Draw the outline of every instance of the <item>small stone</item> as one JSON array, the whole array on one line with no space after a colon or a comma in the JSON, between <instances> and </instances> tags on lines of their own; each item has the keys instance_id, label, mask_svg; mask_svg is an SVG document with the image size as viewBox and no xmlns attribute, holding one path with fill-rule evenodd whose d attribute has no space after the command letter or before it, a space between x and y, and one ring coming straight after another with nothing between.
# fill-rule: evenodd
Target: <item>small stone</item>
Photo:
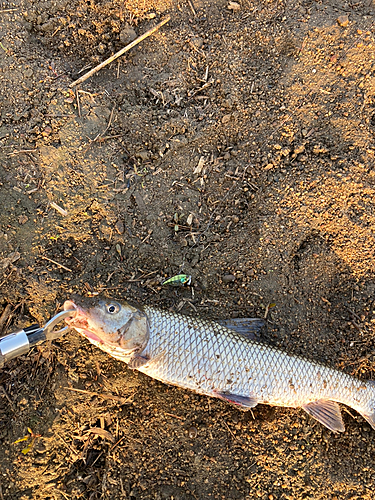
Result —
<instances>
[{"instance_id":1,"label":"small stone","mask_svg":"<svg viewBox=\"0 0 375 500\"><path fill-rule=\"evenodd\" d=\"M296 147L294 150L294 155L297 155L301 153L305 150L305 145L303 144L301 144L297 146Z\"/></svg>"},{"instance_id":2,"label":"small stone","mask_svg":"<svg viewBox=\"0 0 375 500\"><path fill-rule=\"evenodd\" d=\"M121 235L124 234L124 230L125 230L123 222L120 220L118 220L115 225L115 229L117 233Z\"/></svg>"},{"instance_id":3,"label":"small stone","mask_svg":"<svg viewBox=\"0 0 375 500\"><path fill-rule=\"evenodd\" d=\"M349 24L349 19L347 15L342 15L337 18L337 23L342 27L347 27Z\"/></svg>"},{"instance_id":4,"label":"small stone","mask_svg":"<svg viewBox=\"0 0 375 500\"><path fill-rule=\"evenodd\" d=\"M241 8L240 4L236 2L230 1L227 7L228 9L234 11L232 12L236 12L240 10Z\"/></svg>"},{"instance_id":5,"label":"small stone","mask_svg":"<svg viewBox=\"0 0 375 500\"><path fill-rule=\"evenodd\" d=\"M190 427L188 430L188 434L189 438L194 439L197 437L198 433L197 429L194 427Z\"/></svg>"},{"instance_id":6,"label":"small stone","mask_svg":"<svg viewBox=\"0 0 375 500\"><path fill-rule=\"evenodd\" d=\"M226 152L223 157L226 161L230 159L230 153L228 152Z\"/></svg>"},{"instance_id":7,"label":"small stone","mask_svg":"<svg viewBox=\"0 0 375 500\"><path fill-rule=\"evenodd\" d=\"M120 34L120 41L125 45L126 45L133 41L137 38L137 34L136 33L132 28L128 27L127 27L123 29Z\"/></svg>"},{"instance_id":8,"label":"small stone","mask_svg":"<svg viewBox=\"0 0 375 500\"><path fill-rule=\"evenodd\" d=\"M20 217L19 215L18 221L20 225L23 225L24 224L29 220L27 216L25 215L21 215Z\"/></svg>"},{"instance_id":9,"label":"small stone","mask_svg":"<svg viewBox=\"0 0 375 500\"><path fill-rule=\"evenodd\" d=\"M321 154L328 153L329 150L326 148L320 145L314 145L312 151L313 154Z\"/></svg>"},{"instance_id":10,"label":"small stone","mask_svg":"<svg viewBox=\"0 0 375 500\"><path fill-rule=\"evenodd\" d=\"M45 137L49 136L52 132L52 131L51 127L47 126L47 128L46 126L43 132L42 130L42 136Z\"/></svg>"},{"instance_id":11,"label":"small stone","mask_svg":"<svg viewBox=\"0 0 375 500\"><path fill-rule=\"evenodd\" d=\"M265 171L271 170L274 166L272 163L268 163L270 164L267 164L264 168Z\"/></svg>"},{"instance_id":12,"label":"small stone","mask_svg":"<svg viewBox=\"0 0 375 500\"><path fill-rule=\"evenodd\" d=\"M196 36L197 37L192 37L191 42L191 44L197 49L201 49L204 43L204 41L202 37Z\"/></svg>"},{"instance_id":13,"label":"small stone","mask_svg":"<svg viewBox=\"0 0 375 500\"><path fill-rule=\"evenodd\" d=\"M97 48L97 50L100 54L104 54L106 52L107 48L105 44L101 43L100 43Z\"/></svg>"},{"instance_id":14,"label":"small stone","mask_svg":"<svg viewBox=\"0 0 375 500\"><path fill-rule=\"evenodd\" d=\"M26 69L23 74L24 74L25 77L28 78L32 76L33 75L33 71L30 67L29 69Z\"/></svg>"},{"instance_id":15,"label":"small stone","mask_svg":"<svg viewBox=\"0 0 375 500\"><path fill-rule=\"evenodd\" d=\"M136 157L140 158L142 161L146 161L148 160L150 156L148 151L144 150L136 153Z\"/></svg>"},{"instance_id":16,"label":"small stone","mask_svg":"<svg viewBox=\"0 0 375 500\"><path fill-rule=\"evenodd\" d=\"M237 279L236 278L234 275L230 274L223 276L223 278L222 278L224 283L228 283L233 282Z\"/></svg>"},{"instance_id":17,"label":"small stone","mask_svg":"<svg viewBox=\"0 0 375 500\"><path fill-rule=\"evenodd\" d=\"M226 114L228 115L224 115L221 120L222 123L224 124L228 123L231 119L231 114Z\"/></svg>"},{"instance_id":18,"label":"small stone","mask_svg":"<svg viewBox=\"0 0 375 500\"><path fill-rule=\"evenodd\" d=\"M234 215L232 218L233 223L236 224L238 223L240 219L239 218L238 216Z\"/></svg>"}]
</instances>

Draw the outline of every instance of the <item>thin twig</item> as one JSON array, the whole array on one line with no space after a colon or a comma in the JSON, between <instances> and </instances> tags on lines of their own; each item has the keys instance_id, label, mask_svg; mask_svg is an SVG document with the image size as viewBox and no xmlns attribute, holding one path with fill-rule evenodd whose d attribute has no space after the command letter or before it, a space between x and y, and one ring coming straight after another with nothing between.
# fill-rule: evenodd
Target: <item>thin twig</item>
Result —
<instances>
[{"instance_id":1,"label":"thin twig","mask_svg":"<svg viewBox=\"0 0 375 500\"><path fill-rule=\"evenodd\" d=\"M114 448L116 448L120 442L121 442L126 438L128 437L126 435L124 436L117 441L110 449L109 452L112 452Z\"/></svg>"},{"instance_id":2,"label":"thin twig","mask_svg":"<svg viewBox=\"0 0 375 500\"><path fill-rule=\"evenodd\" d=\"M28 153L35 152L38 150L36 149L28 149L26 150L20 150L11 152L6 156L14 156L18 154L24 154Z\"/></svg>"},{"instance_id":3,"label":"thin twig","mask_svg":"<svg viewBox=\"0 0 375 500\"><path fill-rule=\"evenodd\" d=\"M40 257L58 266L59 267L64 269L70 272L72 272L72 270L61 264L45 256L41 255Z\"/></svg>"},{"instance_id":4,"label":"thin twig","mask_svg":"<svg viewBox=\"0 0 375 500\"><path fill-rule=\"evenodd\" d=\"M61 215L66 216L68 215L68 212L64 209L54 202L50 202L50 206L60 213Z\"/></svg>"},{"instance_id":5,"label":"thin twig","mask_svg":"<svg viewBox=\"0 0 375 500\"><path fill-rule=\"evenodd\" d=\"M4 308L3 312L0 317L0 333L2 333L4 326L8 319L11 314L12 306L9 304Z\"/></svg>"},{"instance_id":6,"label":"thin twig","mask_svg":"<svg viewBox=\"0 0 375 500\"><path fill-rule=\"evenodd\" d=\"M78 112L78 116L81 117L81 108L79 94L78 90L76 88L75 95L77 103Z\"/></svg>"},{"instance_id":7,"label":"thin twig","mask_svg":"<svg viewBox=\"0 0 375 500\"><path fill-rule=\"evenodd\" d=\"M189 6L192 11L193 15L196 16L196 12L193 2L190 0L188 0L188 2Z\"/></svg>"},{"instance_id":8,"label":"thin twig","mask_svg":"<svg viewBox=\"0 0 375 500\"><path fill-rule=\"evenodd\" d=\"M170 20L170 15L168 17L155 26L139 37L122 49L114 54L109 58L101 63L97 66L71 84L70 83L70 87L73 87L82 83L103 68L121 56L139 43L152 34L160 28Z\"/></svg>"},{"instance_id":9,"label":"thin twig","mask_svg":"<svg viewBox=\"0 0 375 500\"><path fill-rule=\"evenodd\" d=\"M184 420L184 418L170 413L164 412L164 414L178 419L183 420Z\"/></svg>"},{"instance_id":10,"label":"thin twig","mask_svg":"<svg viewBox=\"0 0 375 500\"><path fill-rule=\"evenodd\" d=\"M123 404L128 403L131 401L132 396L128 397L130 398L125 398L120 396L116 396L111 394L106 394L93 392L76 388L64 387L66 389L71 391L78 392L83 394L87 394L87 395L100 397L104 399L111 399L119 402Z\"/></svg>"}]
</instances>

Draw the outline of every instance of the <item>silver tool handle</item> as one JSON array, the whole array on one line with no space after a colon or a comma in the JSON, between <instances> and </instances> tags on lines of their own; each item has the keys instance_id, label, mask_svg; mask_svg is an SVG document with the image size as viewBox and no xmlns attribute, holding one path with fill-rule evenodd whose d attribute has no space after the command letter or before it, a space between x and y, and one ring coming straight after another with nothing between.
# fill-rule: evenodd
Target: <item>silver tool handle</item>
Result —
<instances>
[{"instance_id":1,"label":"silver tool handle","mask_svg":"<svg viewBox=\"0 0 375 500\"><path fill-rule=\"evenodd\" d=\"M12 359L28 352L30 345L26 332L23 329L22 331L13 333L6 336L0 339L0 367L4 366L4 363Z\"/></svg>"}]
</instances>

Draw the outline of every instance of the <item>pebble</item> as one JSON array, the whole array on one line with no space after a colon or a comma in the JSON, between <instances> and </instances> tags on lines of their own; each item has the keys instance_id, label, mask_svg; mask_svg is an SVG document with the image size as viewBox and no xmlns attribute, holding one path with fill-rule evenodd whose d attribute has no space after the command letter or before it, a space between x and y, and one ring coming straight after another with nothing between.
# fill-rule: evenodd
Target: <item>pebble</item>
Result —
<instances>
[{"instance_id":1,"label":"pebble","mask_svg":"<svg viewBox=\"0 0 375 500\"><path fill-rule=\"evenodd\" d=\"M304 150L305 152L305 145L303 144L301 144L297 146L296 147L294 150L294 155L297 155L303 152Z\"/></svg>"},{"instance_id":2,"label":"pebble","mask_svg":"<svg viewBox=\"0 0 375 500\"><path fill-rule=\"evenodd\" d=\"M136 153L136 157L140 158L142 161L146 161L148 160L150 156L148 151L144 150Z\"/></svg>"},{"instance_id":3,"label":"pebble","mask_svg":"<svg viewBox=\"0 0 375 500\"><path fill-rule=\"evenodd\" d=\"M349 19L347 15L342 15L337 18L337 23L342 27L347 27L349 24Z\"/></svg>"},{"instance_id":4,"label":"pebble","mask_svg":"<svg viewBox=\"0 0 375 500\"><path fill-rule=\"evenodd\" d=\"M188 434L189 438L194 439L197 437L198 433L197 429L194 427L190 427L188 430Z\"/></svg>"},{"instance_id":5,"label":"pebble","mask_svg":"<svg viewBox=\"0 0 375 500\"><path fill-rule=\"evenodd\" d=\"M122 221L120 220L118 220L115 225L115 229L119 235L124 234L124 225Z\"/></svg>"},{"instance_id":6,"label":"pebble","mask_svg":"<svg viewBox=\"0 0 375 500\"><path fill-rule=\"evenodd\" d=\"M241 7L239 3L232 1L230 1L227 7L228 9L233 11L234 12L240 11Z\"/></svg>"},{"instance_id":7,"label":"pebble","mask_svg":"<svg viewBox=\"0 0 375 500\"><path fill-rule=\"evenodd\" d=\"M25 224L29 219L28 218L26 215L20 215L18 218L18 223L21 225Z\"/></svg>"},{"instance_id":8,"label":"pebble","mask_svg":"<svg viewBox=\"0 0 375 500\"><path fill-rule=\"evenodd\" d=\"M233 282L237 279L236 278L234 275L230 274L226 275L224 275L223 278L222 277L224 283L228 283Z\"/></svg>"},{"instance_id":9,"label":"pebble","mask_svg":"<svg viewBox=\"0 0 375 500\"><path fill-rule=\"evenodd\" d=\"M29 68L25 70L23 74L25 76L23 77L30 78L33 74L33 69Z\"/></svg>"},{"instance_id":10,"label":"pebble","mask_svg":"<svg viewBox=\"0 0 375 500\"><path fill-rule=\"evenodd\" d=\"M202 37L196 36L197 37L192 37L191 42L191 43L194 47L198 49L202 48L204 41Z\"/></svg>"},{"instance_id":11,"label":"pebble","mask_svg":"<svg viewBox=\"0 0 375 500\"><path fill-rule=\"evenodd\" d=\"M102 43L100 43L97 48L97 50L100 54L104 54L107 49L106 45Z\"/></svg>"}]
</instances>

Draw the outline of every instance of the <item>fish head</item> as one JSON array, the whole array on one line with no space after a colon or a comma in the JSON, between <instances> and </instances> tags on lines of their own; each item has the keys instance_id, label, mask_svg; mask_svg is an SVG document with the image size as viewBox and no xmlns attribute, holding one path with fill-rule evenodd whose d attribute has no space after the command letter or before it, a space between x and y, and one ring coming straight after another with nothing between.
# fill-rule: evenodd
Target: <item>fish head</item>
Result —
<instances>
[{"instance_id":1,"label":"fish head","mask_svg":"<svg viewBox=\"0 0 375 500\"><path fill-rule=\"evenodd\" d=\"M119 301L98 297L82 297L78 295L74 295L68 300L64 302L64 310L74 310L75 314L65 320L70 327L75 329L93 343L106 350L113 348L123 354L130 354L134 352L141 352L147 344L149 337L149 329L147 316L142 308L131 305L124 301Z\"/></svg>"}]
</instances>

